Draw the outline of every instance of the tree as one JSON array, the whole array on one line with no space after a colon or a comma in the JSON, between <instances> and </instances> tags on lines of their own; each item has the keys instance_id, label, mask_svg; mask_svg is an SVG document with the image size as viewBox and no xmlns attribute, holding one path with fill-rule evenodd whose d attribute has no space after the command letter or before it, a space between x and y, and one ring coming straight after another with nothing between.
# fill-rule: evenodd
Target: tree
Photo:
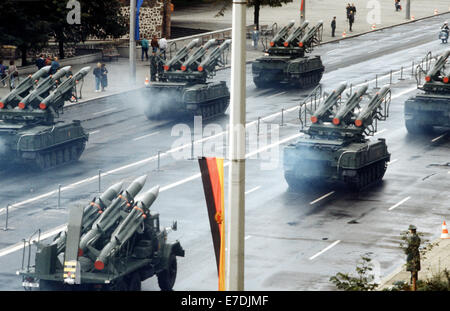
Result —
<instances>
[{"instance_id":1,"label":"tree","mask_svg":"<svg viewBox=\"0 0 450 311\"><path fill-rule=\"evenodd\" d=\"M249 0L248 2L248 6L253 6L254 8L254 23L256 26L258 30L259 28L259 18L260 10L262 6L278 7L280 7L284 4L286 4L291 2L294 0ZM216 0L216 2L221 4L222 6L216 16L223 16L225 11L229 8L233 1L229 0Z\"/></svg>"},{"instance_id":2,"label":"tree","mask_svg":"<svg viewBox=\"0 0 450 311\"><path fill-rule=\"evenodd\" d=\"M121 2L118 0L98 0L94 1L88 0L79 0L81 11L81 24L69 24L67 20L67 16L70 10L66 7L68 2L59 0L44 0L44 9L48 12L52 12L47 17L47 21L50 23L51 33L59 45L59 54L60 58L64 58L64 43L73 43L84 42L90 36L94 36L104 40L108 36L115 38L119 37L127 33L127 19L120 14Z\"/></svg>"},{"instance_id":3,"label":"tree","mask_svg":"<svg viewBox=\"0 0 450 311\"><path fill-rule=\"evenodd\" d=\"M22 63L23 66L27 64L27 52L32 48L41 48L46 45L49 39L49 34L51 30L50 25L44 18L45 13L42 9L41 3L37 1L28 1L2 0L0 3L0 11L2 15L0 19L0 44L5 45L11 45L15 46L21 51Z\"/></svg>"}]
</instances>

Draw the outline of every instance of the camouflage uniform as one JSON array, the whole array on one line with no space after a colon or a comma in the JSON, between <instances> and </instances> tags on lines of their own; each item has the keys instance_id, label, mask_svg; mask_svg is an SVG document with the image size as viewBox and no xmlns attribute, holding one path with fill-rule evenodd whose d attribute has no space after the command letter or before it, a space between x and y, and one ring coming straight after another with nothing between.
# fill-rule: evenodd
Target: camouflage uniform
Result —
<instances>
[{"instance_id":1,"label":"camouflage uniform","mask_svg":"<svg viewBox=\"0 0 450 311\"><path fill-rule=\"evenodd\" d=\"M420 255L419 248L421 243L421 239L419 237L416 232L416 227L412 225L409 228L410 232L407 237L406 241L407 245L405 252L407 256L406 261L407 261L406 266L406 271L411 271L411 283L414 277L417 281L418 270L419 272L421 268L420 263Z\"/></svg>"}]
</instances>

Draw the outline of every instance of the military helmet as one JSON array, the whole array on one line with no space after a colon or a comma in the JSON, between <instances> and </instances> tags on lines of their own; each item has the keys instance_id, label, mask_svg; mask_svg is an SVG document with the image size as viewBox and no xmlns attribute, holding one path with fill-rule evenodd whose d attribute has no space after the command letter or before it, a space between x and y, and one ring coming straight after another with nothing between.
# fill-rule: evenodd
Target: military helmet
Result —
<instances>
[{"instance_id":1,"label":"military helmet","mask_svg":"<svg viewBox=\"0 0 450 311\"><path fill-rule=\"evenodd\" d=\"M416 230L417 229L416 226L412 225L409 225L408 230Z\"/></svg>"}]
</instances>

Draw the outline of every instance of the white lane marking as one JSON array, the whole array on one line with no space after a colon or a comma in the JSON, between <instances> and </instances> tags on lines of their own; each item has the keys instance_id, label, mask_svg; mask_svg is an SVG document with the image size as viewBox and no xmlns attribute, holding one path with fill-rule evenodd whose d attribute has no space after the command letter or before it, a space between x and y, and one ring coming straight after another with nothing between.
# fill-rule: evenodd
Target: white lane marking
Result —
<instances>
[{"instance_id":1,"label":"white lane marking","mask_svg":"<svg viewBox=\"0 0 450 311\"><path fill-rule=\"evenodd\" d=\"M395 159L389 162L388 161L388 165L390 165L398 161L398 159Z\"/></svg>"},{"instance_id":2,"label":"white lane marking","mask_svg":"<svg viewBox=\"0 0 450 311\"><path fill-rule=\"evenodd\" d=\"M44 233L43 232L40 236L40 240L43 240L56 234L66 229L67 228L67 224L64 224ZM0 250L0 257L2 257L9 254L21 249L23 249L23 242L20 242L13 245L2 250ZM37 241L37 237L36 237L30 242L34 242Z\"/></svg>"},{"instance_id":3,"label":"white lane marking","mask_svg":"<svg viewBox=\"0 0 450 311\"><path fill-rule=\"evenodd\" d=\"M392 210L401 205L410 199L409 195L408 197L405 198L396 204L390 207L389 210Z\"/></svg>"},{"instance_id":4,"label":"white lane marking","mask_svg":"<svg viewBox=\"0 0 450 311\"><path fill-rule=\"evenodd\" d=\"M250 237L251 239L251 235L249 235L245 237L245 240L249 239Z\"/></svg>"},{"instance_id":5,"label":"white lane marking","mask_svg":"<svg viewBox=\"0 0 450 311\"><path fill-rule=\"evenodd\" d=\"M246 159L256 153L259 153L272 148L276 146L284 143L290 140L297 138L303 134L299 133L292 136L290 136L276 143L260 148L260 149L246 155ZM189 177L174 183L165 186L160 188L160 192L166 191L173 188L183 184L201 177L201 173L196 174ZM9 250L13 248L12 246L0 251L0 257L10 253L18 250L22 248L23 244L19 243L15 244L16 248L13 250L3 254L4 251ZM62 225L49 231L55 234L63 230L66 225ZM37 200L38 197L19 203L24 204L33 201ZM229 161L226 163L224 163L224 168L230 165ZM39 198L45 197L49 195L48 193L43 195L39 196ZM95 180L98 178L98 175L90 179ZM74 186L75 184L69 186L64 188L65 189L69 188ZM51 194L56 194L57 190L51 192ZM61 192L63 189L61 187ZM45 236L43 234L41 237ZM48 235L51 236L52 234Z\"/></svg>"},{"instance_id":6,"label":"white lane marking","mask_svg":"<svg viewBox=\"0 0 450 311\"><path fill-rule=\"evenodd\" d=\"M159 134L159 132L155 132L153 133L152 133L138 137L133 139L133 141L137 141L151 136Z\"/></svg>"},{"instance_id":7,"label":"white lane marking","mask_svg":"<svg viewBox=\"0 0 450 311\"><path fill-rule=\"evenodd\" d=\"M418 87L412 87L414 88L407 89L404 91L399 93L392 96L391 99L395 99L411 92L418 89L416 88Z\"/></svg>"},{"instance_id":8,"label":"white lane marking","mask_svg":"<svg viewBox=\"0 0 450 311\"><path fill-rule=\"evenodd\" d=\"M282 92L266 97L268 99L278 96L282 95L286 93L286 91Z\"/></svg>"},{"instance_id":9,"label":"white lane marking","mask_svg":"<svg viewBox=\"0 0 450 311\"><path fill-rule=\"evenodd\" d=\"M435 138L432 140L430 141L433 142L434 142L444 137L447 133L445 133L441 135L440 136Z\"/></svg>"},{"instance_id":10,"label":"white lane marking","mask_svg":"<svg viewBox=\"0 0 450 311\"><path fill-rule=\"evenodd\" d=\"M321 251L314 255L309 258L309 260L312 260L319 256L330 249L335 246L342 241L340 240L338 240L334 242L330 245Z\"/></svg>"},{"instance_id":11,"label":"white lane marking","mask_svg":"<svg viewBox=\"0 0 450 311\"><path fill-rule=\"evenodd\" d=\"M249 194L261 188L261 186L256 186L258 187L252 188L252 189L245 192L245 195Z\"/></svg>"},{"instance_id":12,"label":"white lane marking","mask_svg":"<svg viewBox=\"0 0 450 311\"><path fill-rule=\"evenodd\" d=\"M96 130L92 132L89 132L89 136L90 135L96 134L100 132L100 130Z\"/></svg>"},{"instance_id":13,"label":"white lane marking","mask_svg":"<svg viewBox=\"0 0 450 311\"><path fill-rule=\"evenodd\" d=\"M332 191L315 200L311 202L310 201L310 205L312 205L331 195L335 193L335 191Z\"/></svg>"},{"instance_id":14,"label":"white lane marking","mask_svg":"<svg viewBox=\"0 0 450 311\"><path fill-rule=\"evenodd\" d=\"M383 129L383 130L378 131L373 135L377 135L383 133L387 131L387 129Z\"/></svg>"},{"instance_id":15,"label":"white lane marking","mask_svg":"<svg viewBox=\"0 0 450 311\"><path fill-rule=\"evenodd\" d=\"M109 109L108 109L98 112L93 113L93 115L97 115L113 111L117 110L117 108L111 108Z\"/></svg>"}]
</instances>

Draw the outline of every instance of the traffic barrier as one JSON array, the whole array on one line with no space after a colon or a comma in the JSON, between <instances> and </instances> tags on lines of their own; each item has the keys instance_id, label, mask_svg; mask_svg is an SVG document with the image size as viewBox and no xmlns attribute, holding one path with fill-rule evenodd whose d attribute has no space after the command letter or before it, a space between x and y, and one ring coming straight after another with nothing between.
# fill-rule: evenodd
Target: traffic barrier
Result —
<instances>
[{"instance_id":1,"label":"traffic barrier","mask_svg":"<svg viewBox=\"0 0 450 311\"><path fill-rule=\"evenodd\" d=\"M450 237L446 226L446 222L444 221L442 225L442 230L441 237L439 238L444 239L449 239Z\"/></svg>"},{"instance_id":2,"label":"traffic barrier","mask_svg":"<svg viewBox=\"0 0 450 311\"><path fill-rule=\"evenodd\" d=\"M372 24L371 29L374 30L376 29L376 25L374 24Z\"/></svg>"},{"instance_id":3,"label":"traffic barrier","mask_svg":"<svg viewBox=\"0 0 450 311\"><path fill-rule=\"evenodd\" d=\"M343 38L347 37L346 36L346 32L344 31L342 35Z\"/></svg>"},{"instance_id":4,"label":"traffic barrier","mask_svg":"<svg viewBox=\"0 0 450 311\"><path fill-rule=\"evenodd\" d=\"M437 15L438 14L438 10L436 8L434 11L434 15Z\"/></svg>"},{"instance_id":5,"label":"traffic barrier","mask_svg":"<svg viewBox=\"0 0 450 311\"><path fill-rule=\"evenodd\" d=\"M143 83L147 86L150 84L148 75L145 79L145 83Z\"/></svg>"}]
</instances>

